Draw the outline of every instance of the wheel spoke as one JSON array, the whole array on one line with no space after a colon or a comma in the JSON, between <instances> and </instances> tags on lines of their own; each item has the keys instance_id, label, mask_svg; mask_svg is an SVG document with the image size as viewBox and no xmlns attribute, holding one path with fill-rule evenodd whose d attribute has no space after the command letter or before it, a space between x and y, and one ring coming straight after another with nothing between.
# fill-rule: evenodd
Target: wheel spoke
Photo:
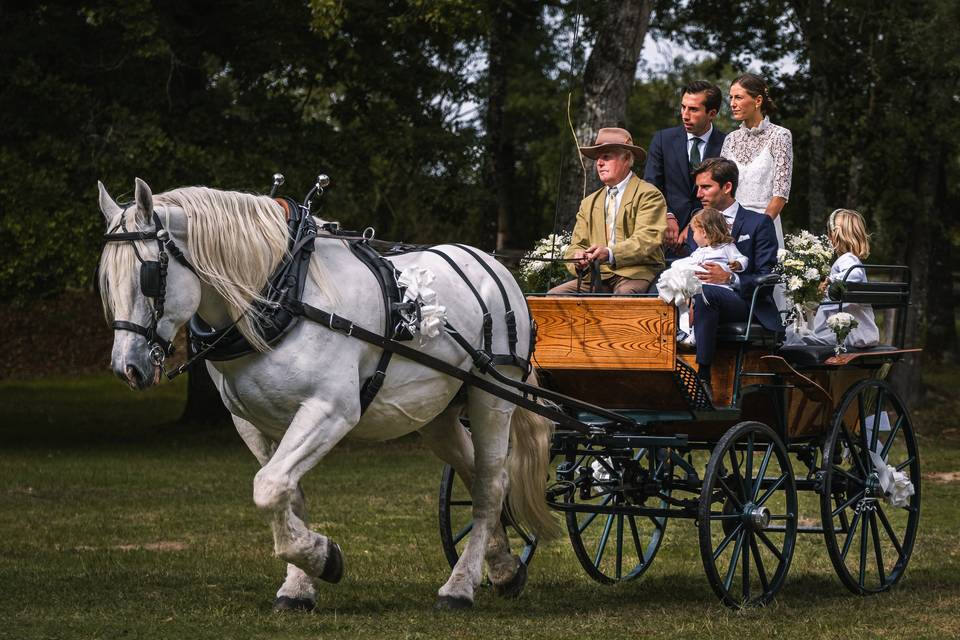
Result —
<instances>
[{"instance_id":1,"label":"wheel spoke","mask_svg":"<svg viewBox=\"0 0 960 640\"><path fill-rule=\"evenodd\" d=\"M854 442L847 429L845 424L841 424L841 428L845 437L851 458L853 459L863 477L866 477L868 474L863 461L857 453Z\"/></svg>"},{"instance_id":2,"label":"wheel spoke","mask_svg":"<svg viewBox=\"0 0 960 640\"><path fill-rule=\"evenodd\" d=\"M868 517L861 518L861 526L860 524L861 533L858 583L861 588L865 588L865 579L867 559L867 542L868 532L867 523Z\"/></svg>"},{"instance_id":3,"label":"wheel spoke","mask_svg":"<svg viewBox=\"0 0 960 640\"><path fill-rule=\"evenodd\" d=\"M896 422L892 428L887 441L884 445L880 454L882 459L886 460L890 450L905 419L906 414L900 413Z\"/></svg>"},{"instance_id":4,"label":"wheel spoke","mask_svg":"<svg viewBox=\"0 0 960 640\"><path fill-rule=\"evenodd\" d=\"M881 424L883 403L885 392L884 387L879 387L877 391L877 395L873 423L869 445L869 451L875 451L877 446Z\"/></svg>"},{"instance_id":5,"label":"wheel spoke","mask_svg":"<svg viewBox=\"0 0 960 640\"><path fill-rule=\"evenodd\" d=\"M730 563L724 581L724 588L729 591L734 576L736 572L737 565L740 557L743 540L745 533L742 529L736 541Z\"/></svg>"},{"instance_id":6,"label":"wheel spoke","mask_svg":"<svg viewBox=\"0 0 960 640\"><path fill-rule=\"evenodd\" d=\"M594 565L599 568L612 527L613 519L613 514L609 514L604 529L599 542L597 551L594 560Z\"/></svg>"},{"instance_id":7,"label":"wheel spoke","mask_svg":"<svg viewBox=\"0 0 960 640\"><path fill-rule=\"evenodd\" d=\"M629 515L628 520L630 525L632 537L636 548L640 567L646 564L645 550L641 543L638 529L634 515Z\"/></svg>"},{"instance_id":8,"label":"wheel spoke","mask_svg":"<svg viewBox=\"0 0 960 640\"><path fill-rule=\"evenodd\" d=\"M767 536L764 532L758 530L757 536L777 559L779 562L783 560L781 551L777 549L773 543Z\"/></svg>"},{"instance_id":9,"label":"wheel spoke","mask_svg":"<svg viewBox=\"0 0 960 640\"><path fill-rule=\"evenodd\" d=\"M878 528L876 520L875 512L871 512L869 517L874 546L878 572L881 586L886 582L886 579Z\"/></svg>"},{"instance_id":10,"label":"wheel spoke","mask_svg":"<svg viewBox=\"0 0 960 640\"><path fill-rule=\"evenodd\" d=\"M458 543L466 536L471 532L474 525L474 521L472 521L462 529L454 536L453 540L454 546Z\"/></svg>"},{"instance_id":11,"label":"wheel spoke","mask_svg":"<svg viewBox=\"0 0 960 640\"><path fill-rule=\"evenodd\" d=\"M744 533L748 543L742 547L742 590L743 602L750 602L750 548L752 540L751 530L747 529Z\"/></svg>"},{"instance_id":12,"label":"wheel spoke","mask_svg":"<svg viewBox=\"0 0 960 640\"><path fill-rule=\"evenodd\" d=\"M762 480L764 479L769 462L773 452L774 447L773 443L770 443L766 450L758 472L756 481L751 492L750 499L755 500L758 494L762 484Z\"/></svg>"},{"instance_id":13,"label":"wheel spoke","mask_svg":"<svg viewBox=\"0 0 960 640\"><path fill-rule=\"evenodd\" d=\"M901 544L898 540L894 531L882 508L878 508L877 512L884 528L890 540L897 552L899 556L903 556L903 550Z\"/></svg>"},{"instance_id":14,"label":"wheel spoke","mask_svg":"<svg viewBox=\"0 0 960 640\"><path fill-rule=\"evenodd\" d=\"M582 534L590 525L598 515L600 515L599 511L590 514L579 528L578 533ZM613 498L613 494L608 494L599 506L602 507L607 505Z\"/></svg>"},{"instance_id":15,"label":"wheel spoke","mask_svg":"<svg viewBox=\"0 0 960 640\"><path fill-rule=\"evenodd\" d=\"M769 580L768 580L759 547L754 536L750 538L750 545L764 594L770 591Z\"/></svg>"},{"instance_id":16,"label":"wheel spoke","mask_svg":"<svg viewBox=\"0 0 960 640\"><path fill-rule=\"evenodd\" d=\"M739 463L736 457L736 451L732 446L728 451L732 466L731 473L734 475L740 490L739 496L741 501L745 501L746 491L746 486L739 469Z\"/></svg>"},{"instance_id":17,"label":"wheel spoke","mask_svg":"<svg viewBox=\"0 0 960 640\"><path fill-rule=\"evenodd\" d=\"M622 575L623 547L623 514L617 514L617 529L616 552L616 569L615 576L618 581L621 579Z\"/></svg>"},{"instance_id":18,"label":"wheel spoke","mask_svg":"<svg viewBox=\"0 0 960 640\"><path fill-rule=\"evenodd\" d=\"M912 456L895 467L897 471L902 471L902 469L908 466L914 462L916 456Z\"/></svg>"},{"instance_id":19,"label":"wheel spoke","mask_svg":"<svg viewBox=\"0 0 960 640\"><path fill-rule=\"evenodd\" d=\"M735 537L743 530L743 523L738 523L737 526L732 529L730 533L725 536L713 554L713 559L715 562L733 539Z\"/></svg>"},{"instance_id":20,"label":"wheel spoke","mask_svg":"<svg viewBox=\"0 0 960 640\"><path fill-rule=\"evenodd\" d=\"M753 476L753 462L754 444L753 433L749 433L747 440L746 462L745 467L744 481L746 492L744 496L746 500L752 499L753 495L751 489L751 480Z\"/></svg>"},{"instance_id":21,"label":"wheel spoke","mask_svg":"<svg viewBox=\"0 0 960 640\"><path fill-rule=\"evenodd\" d=\"M835 509L831 514L832 517L836 517L839 513L843 511L852 504L865 496L865 490L858 493Z\"/></svg>"},{"instance_id":22,"label":"wheel spoke","mask_svg":"<svg viewBox=\"0 0 960 640\"><path fill-rule=\"evenodd\" d=\"M729 487L726 482L724 478L717 476L718 482L721 488L737 509L743 509L743 504L735 493Z\"/></svg>"},{"instance_id":23,"label":"wheel spoke","mask_svg":"<svg viewBox=\"0 0 960 640\"><path fill-rule=\"evenodd\" d=\"M833 464L832 471L839 474L843 476L850 481L854 482L860 486L864 486L864 480L853 475L847 471Z\"/></svg>"},{"instance_id":24,"label":"wheel spoke","mask_svg":"<svg viewBox=\"0 0 960 640\"><path fill-rule=\"evenodd\" d=\"M788 474L783 474L768 489L765 493L760 499L756 501L756 506L762 506L773 494L788 478Z\"/></svg>"},{"instance_id":25,"label":"wheel spoke","mask_svg":"<svg viewBox=\"0 0 960 640\"><path fill-rule=\"evenodd\" d=\"M841 553L841 558L845 560L861 518L861 512L857 511L855 514L850 527L847 532L847 536Z\"/></svg>"}]
</instances>

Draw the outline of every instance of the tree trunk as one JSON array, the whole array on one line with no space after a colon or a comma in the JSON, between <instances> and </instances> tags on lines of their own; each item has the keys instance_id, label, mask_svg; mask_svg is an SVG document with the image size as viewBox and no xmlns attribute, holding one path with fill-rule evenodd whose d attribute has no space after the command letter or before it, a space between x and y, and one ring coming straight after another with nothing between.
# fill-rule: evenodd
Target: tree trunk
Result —
<instances>
[{"instance_id":1,"label":"tree trunk","mask_svg":"<svg viewBox=\"0 0 960 640\"><path fill-rule=\"evenodd\" d=\"M583 95L573 117L579 145L591 145L598 130L604 127L616 126L628 128L625 121L629 95L634 83L637 65L649 24L653 4L652 0L605 0L602 20L584 73ZM578 150L574 148L565 157L560 178L561 182L558 221L561 229L571 229L583 195L599 188L599 182L590 162L586 163L586 186L584 186L584 173Z\"/></svg>"},{"instance_id":2,"label":"tree trunk","mask_svg":"<svg viewBox=\"0 0 960 640\"><path fill-rule=\"evenodd\" d=\"M809 107L810 124L809 129L810 144L809 151L808 214L807 229L816 231L824 228L828 206L825 192L826 176L824 169L825 157L825 116L830 90L825 71L830 62L829 55L824 39L825 25L824 8L822 0L813 0L809 3L795 2L794 9L798 16L809 60L810 72L812 84Z\"/></svg>"},{"instance_id":3,"label":"tree trunk","mask_svg":"<svg viewBox=\"0 0 960 640\"><path fill-rule=\"evenodd\" d=\"M514 180L514 167L513 148L507 131L504 112L508 93L509 45L513 15L508 3L496 2L491 8L492 16L488 38L488 91L485 123L486 129L486 156L484 166L484 182L493 200L496 212L496 234L495 245L498 250L504 249L510 241L510 226L513 218L512 213L511 187Z\"/></svg>"}]
</instances>

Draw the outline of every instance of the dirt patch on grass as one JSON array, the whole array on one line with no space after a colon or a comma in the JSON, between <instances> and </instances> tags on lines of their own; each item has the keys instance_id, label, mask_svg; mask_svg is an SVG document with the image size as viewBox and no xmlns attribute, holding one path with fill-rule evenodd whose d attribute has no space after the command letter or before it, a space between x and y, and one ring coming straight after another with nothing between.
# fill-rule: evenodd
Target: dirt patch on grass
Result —
<instances>
[{"instance_id":1,"label":"dirt patch on grass","mask_svg":"<svg viewBox=\"0 0 960 640\"><path fill-rule=\"evenodd\" d=\"M924 479L939 483L955 483L960 482L960 471L951 471L947 472L932 472L923 474Z\"/></svg>"},{"instance_id":2,"label":"dirt patch on grass","mask_svg":"<svg viewBox=\"0 0 960 640\"><path fill-rule=\"evenodd\" d=\"M74 547L74 551L98 551L103 550L136 551L141 550L167 552L183 551L190 548L189 543L178 541L160 541L156 542L116 545L107 547L97 547L85 545Z\"/></svg>"}]
</instances>

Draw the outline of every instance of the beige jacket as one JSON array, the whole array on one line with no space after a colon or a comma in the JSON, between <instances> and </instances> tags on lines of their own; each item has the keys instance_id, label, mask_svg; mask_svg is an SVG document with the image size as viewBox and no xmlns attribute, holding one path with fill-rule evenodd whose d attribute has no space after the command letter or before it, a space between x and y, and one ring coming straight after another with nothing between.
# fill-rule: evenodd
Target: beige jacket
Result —
<instances>
[{"instance_id":1,"label":"beige jacket","mask_svg":"<svg viewBox=\"0 0 960 640\"><path fill-rule=\"evenodd\" d=\"M611 269L608 263L601 264L601 278L605 280L615 274L626 278L652 280L664 267L664 257L661 246L666 226L666 202L660 190L632 174L624 193L616 217L615 223L617 240L613 249L615 268ZM604 205L607 188L603 187L583 200L577 215L571 243L564 257L572 258L576 250L587 250L592 245L607 246ZM575 275L575 267L571 262L567 268Z\"/></svg>"}]
</instances>

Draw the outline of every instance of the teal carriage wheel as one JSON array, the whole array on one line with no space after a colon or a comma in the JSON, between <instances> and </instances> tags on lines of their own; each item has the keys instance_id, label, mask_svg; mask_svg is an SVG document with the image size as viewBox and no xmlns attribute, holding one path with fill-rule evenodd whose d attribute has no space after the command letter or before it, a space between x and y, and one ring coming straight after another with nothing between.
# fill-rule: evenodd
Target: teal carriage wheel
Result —
<instances>
[{"instance_id":1,"label":"teal carriage wheel","mask_svg":"<svg viewBox=\"0 0 960 640\"><path fill-rule=\"evenodd\" d=\"M776 595L786 579L796 542L798 502L794 476L786 448L771 428L756 422L744 422L731 427L721 438L712 451L702 487L698 511L698 531L701 556L709 583L724 604L733 608L766 604Z\"/></svg>"},{"instance_id":2,"label":"teal carriage wheel","mask_svg":"<svg viewBox=\"0 0 960 640\"><path fill-rule=\"evenodd\" d=\"M670 466L660 459L654 466L653 478L649 477L649 456L656 456L656 450L638 449L612 456L607 451L581 455L576 461L573 471L573 485L564 497L565 505L579 507L581 511L566 511L566 522L571 545L581 565L590 577L604 585L638 579L650 566L662 542L666 526L666 517L630 513L637 507L667 508L668 504L656 495L649 495L643 487L658 484Z\"/></svg>"},{"instance_id":3,"label":"teal carriage wheel","mask_svg":"<svg viewBox=\"0 0 960 640\"><path fill-rule=\"evenodd\" d=\"M453 568L466 544L473 526L472 499L464 484L450 465L445 465L441 477L439 500L439 528L442 548L449 565ZM537 546L537 538L512 521L505 512L501 517L512 551L517 554L523 564L529 566Z\"/></svg>"},{"instance_id":4,"label":"teal carriage wheel","mask_svg":"<svg viewBox=\"0 0 960 640\"><path fill-rule=\"evenodd\" d=\"M899 397L885 381L867 378L856 384L845 393L834 416L831 433L824 446L823 485L820 502L826 546L837 574L845 586L858 595L886 591L902 578L911 555L917 532L920 512L921 486L920 463L915 436L909 414Z\"/></svg>"}]
</instances>

